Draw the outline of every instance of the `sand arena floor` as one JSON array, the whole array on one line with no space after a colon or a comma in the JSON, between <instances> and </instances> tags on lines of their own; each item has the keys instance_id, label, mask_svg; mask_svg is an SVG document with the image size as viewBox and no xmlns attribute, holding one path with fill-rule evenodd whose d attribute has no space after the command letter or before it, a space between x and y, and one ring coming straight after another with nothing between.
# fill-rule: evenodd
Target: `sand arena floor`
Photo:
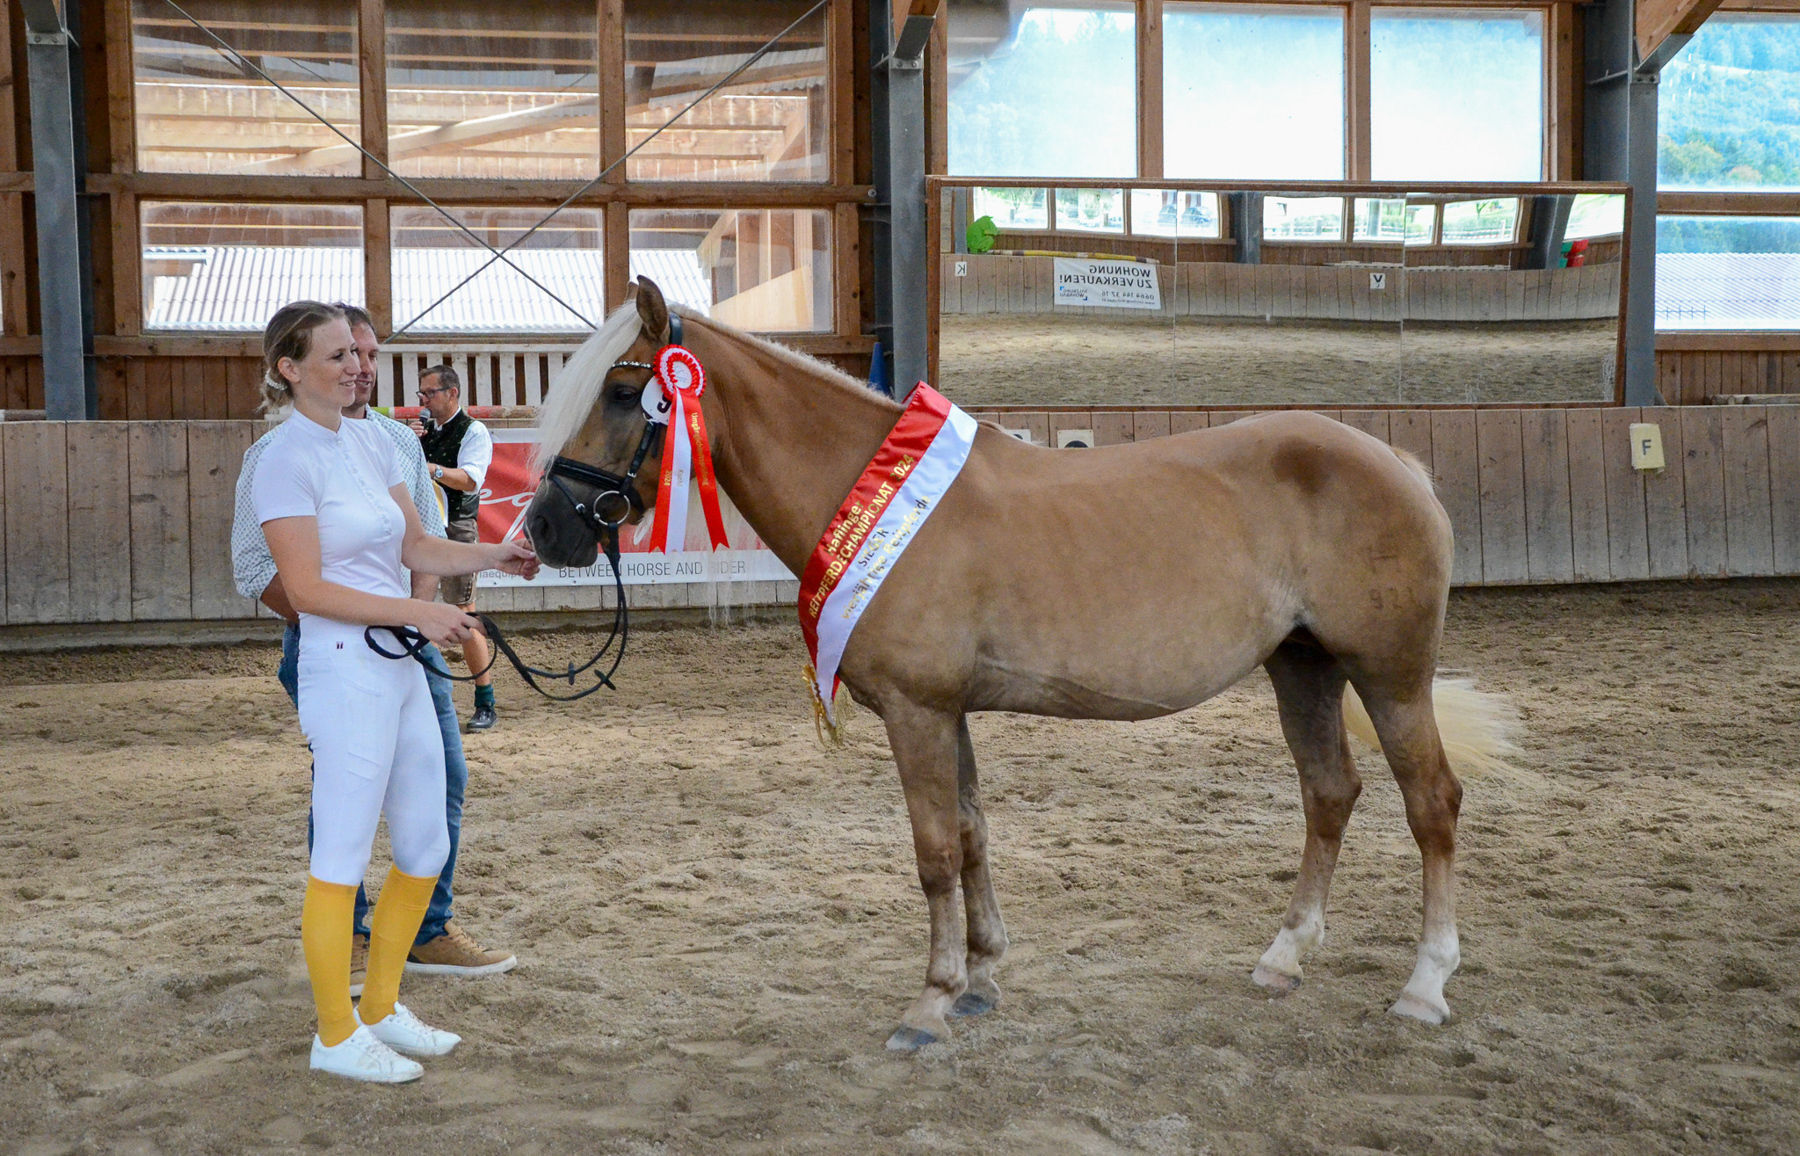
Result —
<instances>
[{"instance_id":1,"label":"sand arena floor","mask_svg":"<svg viewBox=\"0 0 1800 1156\"><path fill-rule=\"evenodd\" d=\"M1379 404L1612 401L1617 328L1613 321L1493 324L1316 322L1186 318L1177 321L1093 316L984 314L941 317L939 388L965 408L993 405L1048 406L1260 406L1299 403L1328 407Z\"/></svg>"},{"instance_id":2,"label":"sand arena floor","mask_svg":"<svg viewBox=\"0 0 1800 1156\"><path fill-rule=\"evenodd\" d=\"M881 1047L923 977L925 924L899 788L878 727L866 712L847 751L820 750L803 707L798 631L786 623L641 632L617 695L556 707L501 680L502 727L469 741L472 776L462 855L460 915L480 936L518 951L518 971L488 980L409 979L402 998L468 1040L411 1088L371 1089L305 1073L311 1011L297 945L308 761L268 645L5 656L0 680L0 1152L859 1153L1777 1152L1800 1145L1800 780L1800 583L1472 592L1453 599L1444 661L1515 697L1530 726L1519 770L1467 783L1460 858L1464 966L1448 989L1455 1020L1434 1029L1384 1013L1409 972L1419 916L1419 864L1391 777L1371 759L1332 898L1330 934L1297 994L1273 1001L1247 978L1288 902L1303 827L1296 786L1261 676L1186 714L1136 726L983 715L976 722L1001 900L1013 939L1002 1007L914 1058ZM588 635L530 639L544 656L580 651Z\"/></svg>"}]
</instances>

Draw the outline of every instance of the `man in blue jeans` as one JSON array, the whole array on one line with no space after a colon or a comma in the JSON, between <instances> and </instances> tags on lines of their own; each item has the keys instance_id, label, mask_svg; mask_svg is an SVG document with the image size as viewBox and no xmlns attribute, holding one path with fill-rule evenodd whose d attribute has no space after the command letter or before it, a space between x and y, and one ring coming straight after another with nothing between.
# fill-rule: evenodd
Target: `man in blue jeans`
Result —
<instances>
[{"instance_id":1,"label":"man in blue jeans","mask_svg":"<svg viewBox=\"0 0 1800 1156\"><path fill-rule=\"evenodd\" d=\"M443 740L446 777L446 814L451 847L406 966L412 973L474 976L511 971L518 961L510 952L485 949L452 919L452 886L467 773L458 720L448 679L426 674ZM237 487L237 500L232 533L233 580L240 594L259 600L286 621L278 680L297 707L297 666L300 631L298 619L285 594L260 527L248 505L254 473L268 438L267 434L247 450ZM345 417L374 422L399 449L409 493L428 533L445 536L444 522L416 435L406 426L367 408L375 383L375 356L379 348L369 314L355 306L341 306L348 315L359 358L359 372L353 402L342 411ZM360 886L355 901L351 994L360 994L367 962L369 900ZM435 597L436 579L430 575L412 574L412 596L429 601ZM436 668L444 669L442 653L428 644L422 655ZM309 813L308 846L312 843L312 821Z\"/></svg>"}]
</instances>

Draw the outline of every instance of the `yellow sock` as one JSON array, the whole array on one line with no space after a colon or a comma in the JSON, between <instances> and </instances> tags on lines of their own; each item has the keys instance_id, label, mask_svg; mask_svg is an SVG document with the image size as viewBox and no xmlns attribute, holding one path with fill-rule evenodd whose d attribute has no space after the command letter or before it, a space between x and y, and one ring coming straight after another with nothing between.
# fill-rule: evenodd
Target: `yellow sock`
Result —
<instances>
[{"instance_id":1,"label":"yellow sock","mask_svg":"<svg viewBox=\"0 0 1800 1156\"><path fill-rule=\"evenodd\" d=\"M303 905L301 937L317 1013L319 1039L329 1047L348 1039L357 1027L349 992L349 983L355 886L326 883L310 875Z\"/></svg>"},{"instance_id":2,"label":"yellow sock","mask_svg":"<svg viewBox=\"0 0 1800 1156\"><path fill-rule=\"evenodd\" d=\"M372 1024L386 1018L393 1011L403 970L437 881L436 877L414 877L391 868L371 915L369 960L360 1007L362 1023Z\"/></svg>"}]
</instances>

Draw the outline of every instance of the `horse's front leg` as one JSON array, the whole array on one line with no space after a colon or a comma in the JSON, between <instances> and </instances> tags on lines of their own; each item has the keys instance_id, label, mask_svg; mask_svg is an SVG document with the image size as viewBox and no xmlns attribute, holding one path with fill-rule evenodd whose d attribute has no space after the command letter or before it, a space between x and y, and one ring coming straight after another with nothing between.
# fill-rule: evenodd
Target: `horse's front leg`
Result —
<instances>
[{"instance_id":1,"label":"horse's front leg","mask_svg":"<svg viewBox=\"0 0 1800 1156\"><path fill-rule=\"evenodd\" d=\"M967 986L961 919L956 903L956 887L964 863L959 823L958 713L931 710L910 702L883 703L882 713L901 780L911 822L919 874L928 907L930 922L930 953L924 989L886 1043L889 1050L912 1051L947 1037L946 1015Z\"/></svg>"},{"instance_id":2,"label":"horse's front leg","mask_svg":"<svg viewBox=\"0 0 1800 1156\"><path fill-rule=\"evenodd\" d=\"M977 769L966 714L957 721L959 813L962 857L961 881L967 922L967 988L953 1004L952 1015L965 1016L982 1014L998 1005L1002 994L993 974L1009 944L990 875L987 847L987 829L980 799Z\"/></svg>"}]
</instances>

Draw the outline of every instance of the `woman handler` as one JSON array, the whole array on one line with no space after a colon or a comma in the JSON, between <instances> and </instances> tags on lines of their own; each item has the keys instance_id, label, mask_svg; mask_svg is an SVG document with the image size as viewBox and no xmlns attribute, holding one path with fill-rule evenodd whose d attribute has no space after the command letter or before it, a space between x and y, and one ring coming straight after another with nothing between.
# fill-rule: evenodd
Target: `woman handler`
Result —
<instances>
[{"instance_id":1,"label":"woman handler","mask_svg":"<svg viewBox=\"0 0 1800 1156\"><path fill-rule=\"evenodd\" d=\"M252 501L286 592L303 623L298 671L300 722L314 752L314 837L302 921L302 941L319 1020L310 1067L354 1079L395 1084L418 1078L423 1068L400 1055L445 1055L461 1038L426 1026L396 1000L402 970L448 850L442 741L424 672L416 662L388 660L366 646L364 626L406 623L440 646L465 641L479 623L454 606L411 599L402 567L447 577L494 567L530 578L539 566L524 544L460 544L425 534L405 487L395 447L370 423L342 420L359 368L348 324L340 308L303 300L278 310L264 332L264 396L270 403L294 408L266 449L254 480ZM366 870L378 821L386 814L394 862L371 917L369 962L360 1008L353 1008L348 991L354 893Z\"/></svg>"}]
</instances>

